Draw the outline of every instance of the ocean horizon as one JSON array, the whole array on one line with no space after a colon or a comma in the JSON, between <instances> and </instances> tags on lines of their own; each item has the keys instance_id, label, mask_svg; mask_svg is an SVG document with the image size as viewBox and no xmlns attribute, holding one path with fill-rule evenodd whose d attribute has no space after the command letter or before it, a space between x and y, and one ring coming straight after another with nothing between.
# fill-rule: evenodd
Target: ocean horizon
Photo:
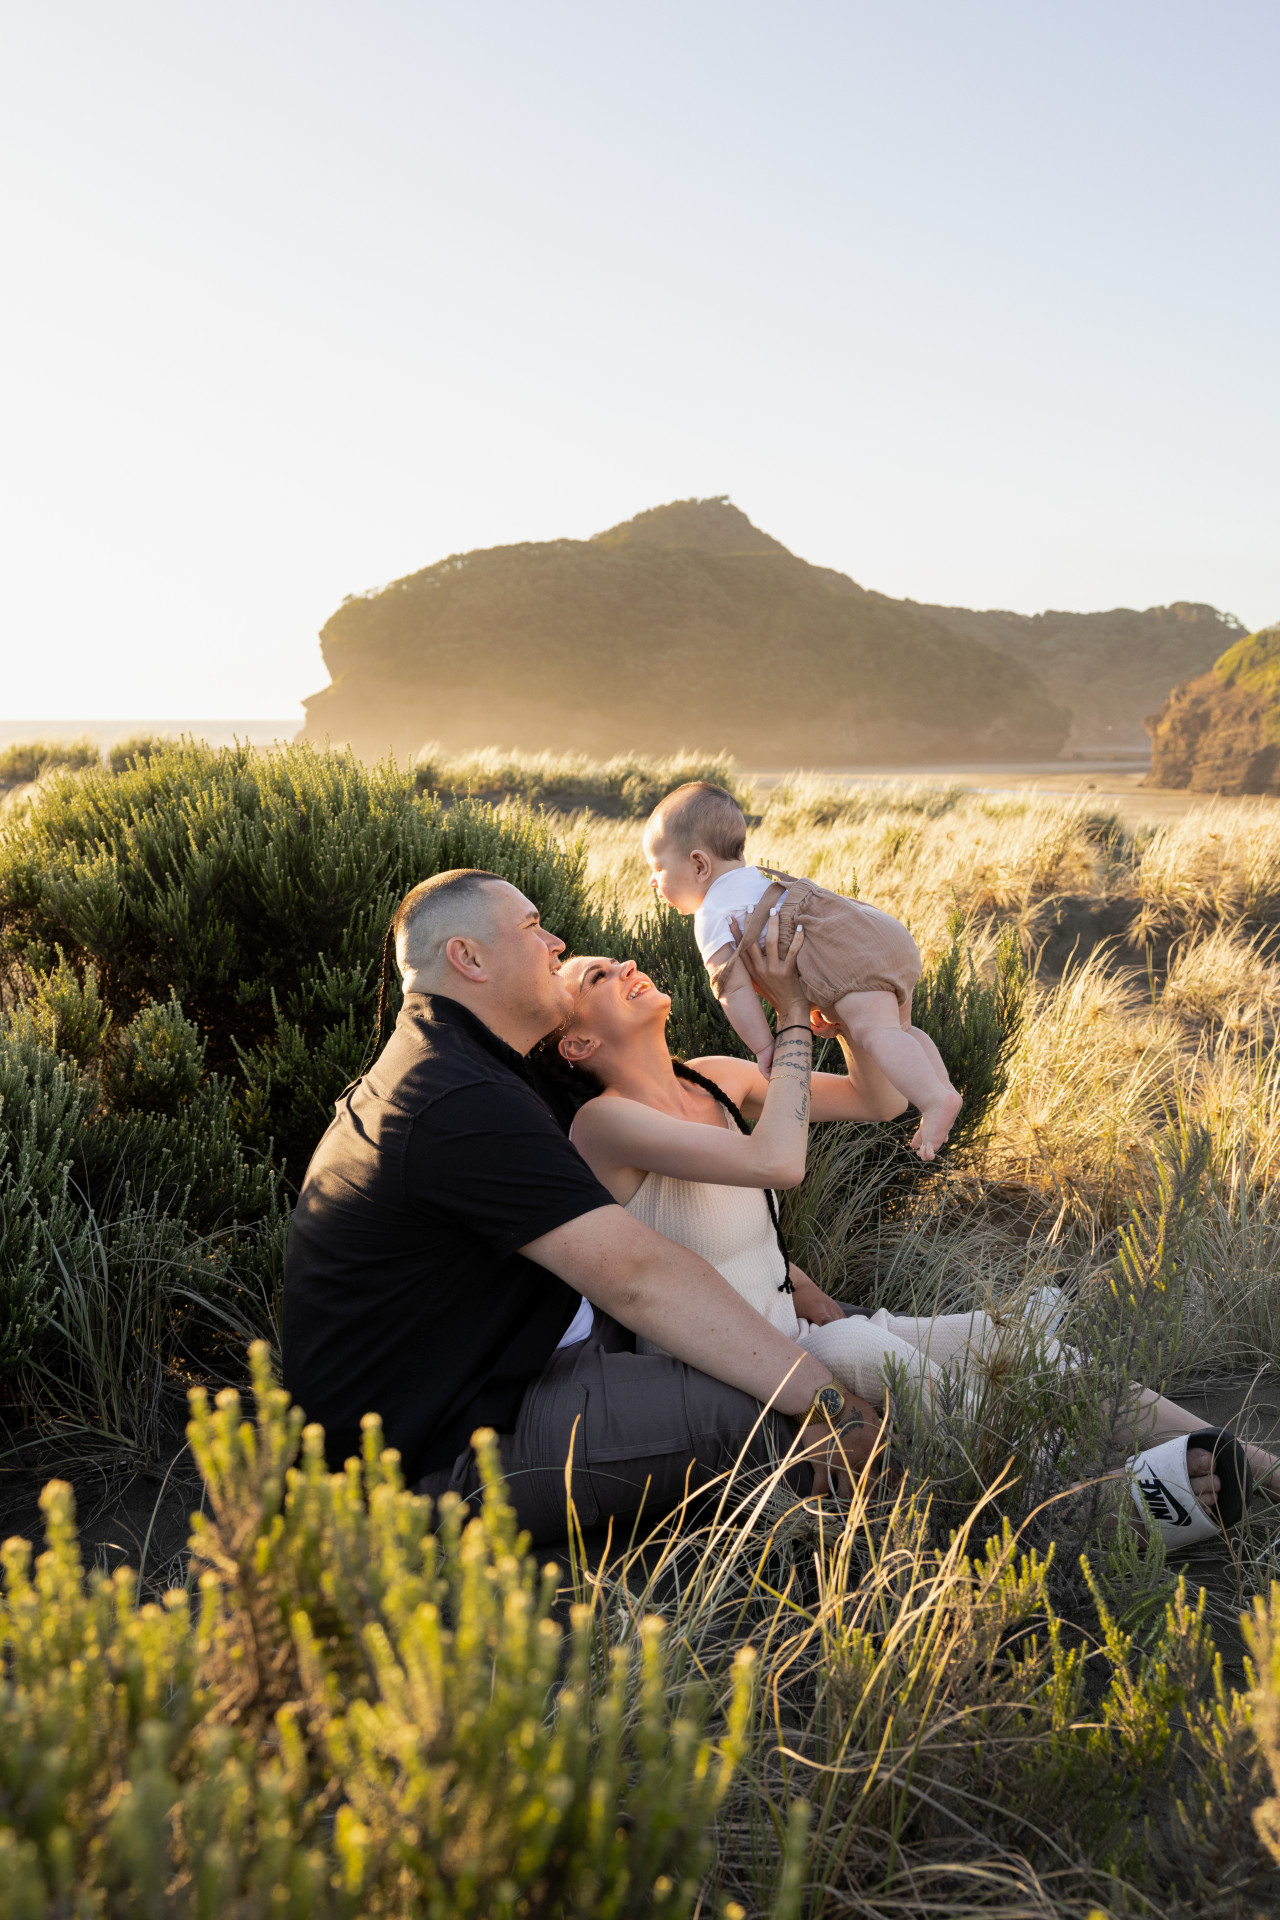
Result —
<instances>
[{"instance_id":1,"label":"ocean horizon","mask_svg":"<svg viewBox=\"0 0 1280 1920\"><path fill-rule=\"evenodd\" d=\"M217 719L165 718L47 719L0 720L0 748L31 740L69 741L89 737L103 750L135 735L150 734L178 738L186 735L215 747L230 746L238 740L258 747L293 739L304 725L304 716L300 708L296 717Z\"/></svg>"}]
</instances>

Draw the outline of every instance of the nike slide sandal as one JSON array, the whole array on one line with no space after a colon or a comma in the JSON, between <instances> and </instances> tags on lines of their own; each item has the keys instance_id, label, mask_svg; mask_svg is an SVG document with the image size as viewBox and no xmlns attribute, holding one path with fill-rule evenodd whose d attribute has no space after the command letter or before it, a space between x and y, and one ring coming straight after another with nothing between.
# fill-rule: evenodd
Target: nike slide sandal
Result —
<instances>
[{"instance_id":1,"label":"nike slide sandal","mask_svg":"<svg viewBox=\"0 0 1280 1920\"><path fill-rule=\"evenodd\" d=\"M1165 1441L1127 1460L1126 1467L1135 1504L1144 1523L1157 1526L1168 1551L1180 1550L1215 1537L1239 1522L1252 1493L1253 1479L1243 1446L1226 1430L1205 1429ZM1186 1458L1191 1449L1211 1452L1220 1487L1213 1512L1206 1511L1193 1492Z\"/></svg>"}]
</instances>

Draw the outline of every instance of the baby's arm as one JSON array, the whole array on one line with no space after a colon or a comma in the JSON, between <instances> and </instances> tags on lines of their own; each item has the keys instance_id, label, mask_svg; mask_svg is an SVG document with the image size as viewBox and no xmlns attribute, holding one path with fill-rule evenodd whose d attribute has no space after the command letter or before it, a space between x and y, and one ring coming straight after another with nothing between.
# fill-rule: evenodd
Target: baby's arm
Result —
<instances>
[{"instance_id":1,"label":"baby's arm","mask_svg":"<svg viewBox=\"0 0 1280 1920\"><path fill-rule=\"evenodd\" d=\"M707 965L713 991L732 1028L752 1051L762 1072L768 1074L772 1059L774 1037L750 977L732 945L727 944L710 956Z\"/></svg>"}]
</instances>

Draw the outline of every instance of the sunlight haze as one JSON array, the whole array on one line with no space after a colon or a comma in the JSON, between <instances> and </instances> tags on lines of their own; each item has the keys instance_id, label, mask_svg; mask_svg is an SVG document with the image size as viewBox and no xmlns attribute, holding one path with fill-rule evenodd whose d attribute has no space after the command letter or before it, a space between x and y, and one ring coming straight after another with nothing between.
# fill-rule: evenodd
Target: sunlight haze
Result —
<instances>
[{"instance_id":1,"label":"sunlight haze","mask_svg":"<svg viewBox=\"0 0 1280 1920\"><path fill-rule=\"evenodd\" d=\"M792 551L893 596L1026 612L1207 601L1254 628L1280 618L1277 150L1273 122L1280 16L1273 4L721 4L335 4L89 5L9 9L0 41L1 221L7 289L0 320L5 692L0 716L289 716L327 680L315 635L343 598L473 547L591 534L658 502L723 493Z\"/></svg>"}]
</instances>

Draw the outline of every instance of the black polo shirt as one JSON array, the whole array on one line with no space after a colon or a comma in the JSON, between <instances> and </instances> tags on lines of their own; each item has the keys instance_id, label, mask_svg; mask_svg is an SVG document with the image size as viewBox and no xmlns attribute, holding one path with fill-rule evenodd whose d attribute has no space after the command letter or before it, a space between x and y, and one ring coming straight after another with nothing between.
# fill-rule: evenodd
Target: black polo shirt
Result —
<instances>
[{"instance_id":1,"label":"black polo shirt","mask_svg":"<svg viewBox=\"0 0 1280 1920\"><path fill-rule=\"evenodd\" d=\"M464 1007L442 995L407 995L392 1037L368 1074L345 1092L308 1168L293 1216L285 1264L283 1330L284 1382L309 1419L323 1423L331 1466L360 1451L360 1419L368 1410L381 1414L387 1443L399 1449L408 1482L452 1462L479 1425L512 1431L526 1387L542 1369L578 1309L579 1294L516 1250L558 1226L614 1201L573 1147L530 1082L522 1058Z\"/></svg>"}]
</instances>

